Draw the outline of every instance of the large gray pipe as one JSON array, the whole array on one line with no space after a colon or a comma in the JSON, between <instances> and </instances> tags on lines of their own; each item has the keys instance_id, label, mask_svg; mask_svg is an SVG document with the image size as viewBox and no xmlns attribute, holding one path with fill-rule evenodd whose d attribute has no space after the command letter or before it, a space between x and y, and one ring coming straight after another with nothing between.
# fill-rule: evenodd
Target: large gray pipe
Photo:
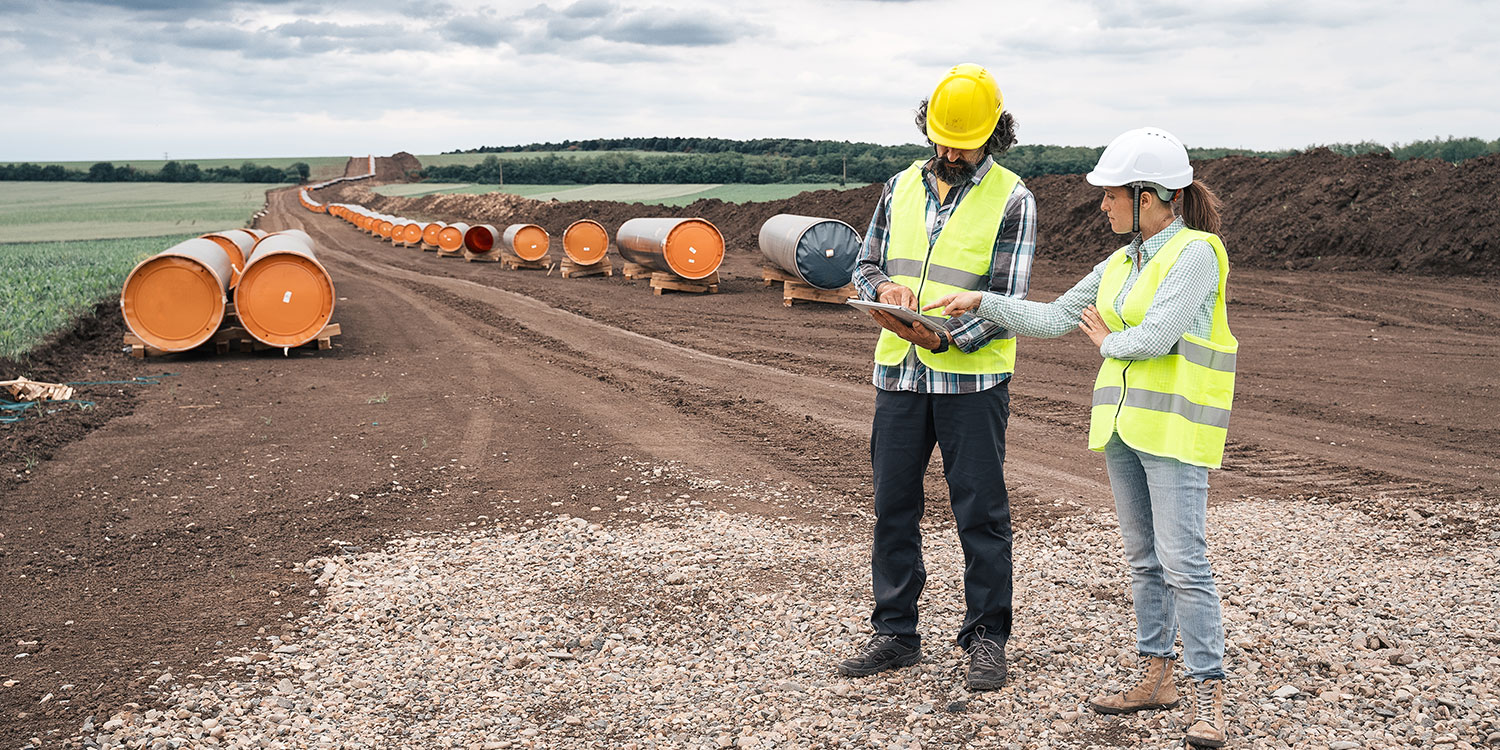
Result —
<instances>
[{"instance_id":1,"label":"large gray pipe","mask_svg":"<svg viewBox=\"0 0 1500 750\"><path fill-rule=\"evenodd\" d=\"M839 220L786 214L770 217L759 230L759 248L766 258L787 272L820 289L837 289L848 285L862 245L860 235L849 225Z\"/></svg>"}]
</instances>

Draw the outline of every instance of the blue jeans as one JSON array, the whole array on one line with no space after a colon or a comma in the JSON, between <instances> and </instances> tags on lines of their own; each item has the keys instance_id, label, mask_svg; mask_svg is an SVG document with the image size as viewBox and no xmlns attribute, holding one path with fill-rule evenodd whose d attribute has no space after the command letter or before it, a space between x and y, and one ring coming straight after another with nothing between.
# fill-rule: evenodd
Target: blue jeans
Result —
<instances>
[{"instance_id":1,"label":"blue jeans","mask_svg":"<svg viewBox=\"0 0 1500 750\"><path fill-rule=\"evenodd\" d=\"M1220 601L1208 561L1206 535L1207 469L1130 448L1116 434L1106 445L1104 451L1131 576L1140 654L1175 659L1174 646L1179 628L1182 635L1185 671L1193 680L1223 678L1224 635Z\"/></svg>"}]
</instances>

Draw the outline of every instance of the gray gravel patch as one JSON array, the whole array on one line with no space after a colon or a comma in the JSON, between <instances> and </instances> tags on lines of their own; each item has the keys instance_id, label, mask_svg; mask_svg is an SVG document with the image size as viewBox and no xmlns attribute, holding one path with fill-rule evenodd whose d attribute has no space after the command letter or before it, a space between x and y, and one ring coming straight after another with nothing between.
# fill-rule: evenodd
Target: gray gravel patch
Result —
<instances>
[{"instance_id":1,"label":"gray gravel patch","mask_svg":"<svg viewBox=\"0 0 1500 750\"><path fill-rule=\"evenodd\" d=\"M1082 511L1046 528L1022 527L1016 538L1016 630L1009 649L1012 684L997 692L971 694L961 686L966 656L951 643L962 616L962 554L951 526L939 521L926 533L928 586L923 598L924 661L916 667L863 679L840 678L831 666L868 637L868 542L863 529L720 512L684 498L661 499L639 522L608 527L564 515L538 522L400 539L381 551L307 561L309 585L325 593L295 642L264 635L253 649L204 666L220 678L164 676L157 681L164 709L128 707L81 729L82 743L102 747L580 748L861 747L1178 747L1189 708L1109 718L1081 708L1088 695L1128 680L1134 641L1127 575L1113 515ZM1211 552L1225 603L1233 746L1267 748L1480 747L1500 740L1500 573L1494 552L1500 537L1492 520L1481 520L1472 539L1450 540L1354 506L1250 499L1210 509ZM661 467L642 467L641 483L662 477ZM767 489L717 487L747 497Z\"/></svg>"}]
</instances>

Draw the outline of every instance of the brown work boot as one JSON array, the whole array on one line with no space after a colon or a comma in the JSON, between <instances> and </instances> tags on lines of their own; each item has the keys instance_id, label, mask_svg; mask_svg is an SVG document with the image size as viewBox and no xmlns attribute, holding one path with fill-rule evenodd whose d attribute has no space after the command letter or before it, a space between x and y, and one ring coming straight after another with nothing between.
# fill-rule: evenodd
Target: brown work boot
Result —
<instances>
[{"instance_id":1,"label":"brown work boot","mask_svg":"<svg viewBox=\"0 0 1500 750\"><path fill-rule=\"evenodd\" d=\"M1088 706L1098 713L1114 715L1132 713L1140 710L1170 708L1178 705L1179 697L1173 678L1173 662L1165 657L1142 656L1141 664L1142 674L1138 682L1127 691L1089 699Z\"/></svg>"},{"instance_id":2,"label":"brown work boot","mask_svg":"<svg viewBox=\"0 0 1500 750\"><path fill-rule=\"evenodd\" d=\"M1186 742L1192 747L1219 748L1226 744L1227 737L1224 710L1224 681L1220 679L1211 679L1195 683L1194 718L1185 735Z\"/></svg>"}]
</instances>

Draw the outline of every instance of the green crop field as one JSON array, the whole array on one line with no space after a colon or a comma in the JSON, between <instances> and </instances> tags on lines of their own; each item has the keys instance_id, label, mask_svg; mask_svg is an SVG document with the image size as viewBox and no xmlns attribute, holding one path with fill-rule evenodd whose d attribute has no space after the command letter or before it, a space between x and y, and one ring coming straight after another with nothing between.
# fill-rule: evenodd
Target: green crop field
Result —
<instances>
[{"instance_id":1,"label":"green crop field","mask_svg":"<svg viewBox=\"0 0 1500 750\"><path fill-rule=\"evenodd\" d=\"M100 301L118 294L126 275L140 260L197 234L159 237L12 244L0 246L0 359L14 359L28 351L54 332L65 328Z\"/></svg>"},{"instance_id":2,"label":"green crop field","mask_svg":"<svg viewBox=\"0 0 1500 750\"><path fill-rule=\"evenodd\" d=\"M244 226L252 214L264 205L266 190L277 185L234 183L87 183L65 182L0 182L0 246L6 243L161 236L188 232L198 234Z\"/></svg>"},{"instance_id":3,"label":"green crop field","mask_svg":"<svg viewBox=\"0 0 1500 750\"><path fill-rule=\"evenodd\" d=\"M15 358L70 324L100 301L117 295L129 270L142 259L187 238L214 231L245 226L250 216L264 204L265 191L275 185L220 183L132 183L0 182L0 358Z\"/></svg>"},{"instance_id":4,"label":"green crop field","mask_svg":"<svg viewBox=\"0 0 1500 750\"><path fill-rule=\"evenodd\" d=\"M851 183L842 187L835 183L770 184L650 184L548 185L507 185L503 187L491 185L433 183L412 183L379 186L373 189L378 193L391 196L410 197L442 193L478 194L503 192L541 200L601 200L677 206L686 205L698 199L715 198L730 202L758 202L788 198L806 191L863 187L864 183Z\"/></svg>"}]
</instances>

